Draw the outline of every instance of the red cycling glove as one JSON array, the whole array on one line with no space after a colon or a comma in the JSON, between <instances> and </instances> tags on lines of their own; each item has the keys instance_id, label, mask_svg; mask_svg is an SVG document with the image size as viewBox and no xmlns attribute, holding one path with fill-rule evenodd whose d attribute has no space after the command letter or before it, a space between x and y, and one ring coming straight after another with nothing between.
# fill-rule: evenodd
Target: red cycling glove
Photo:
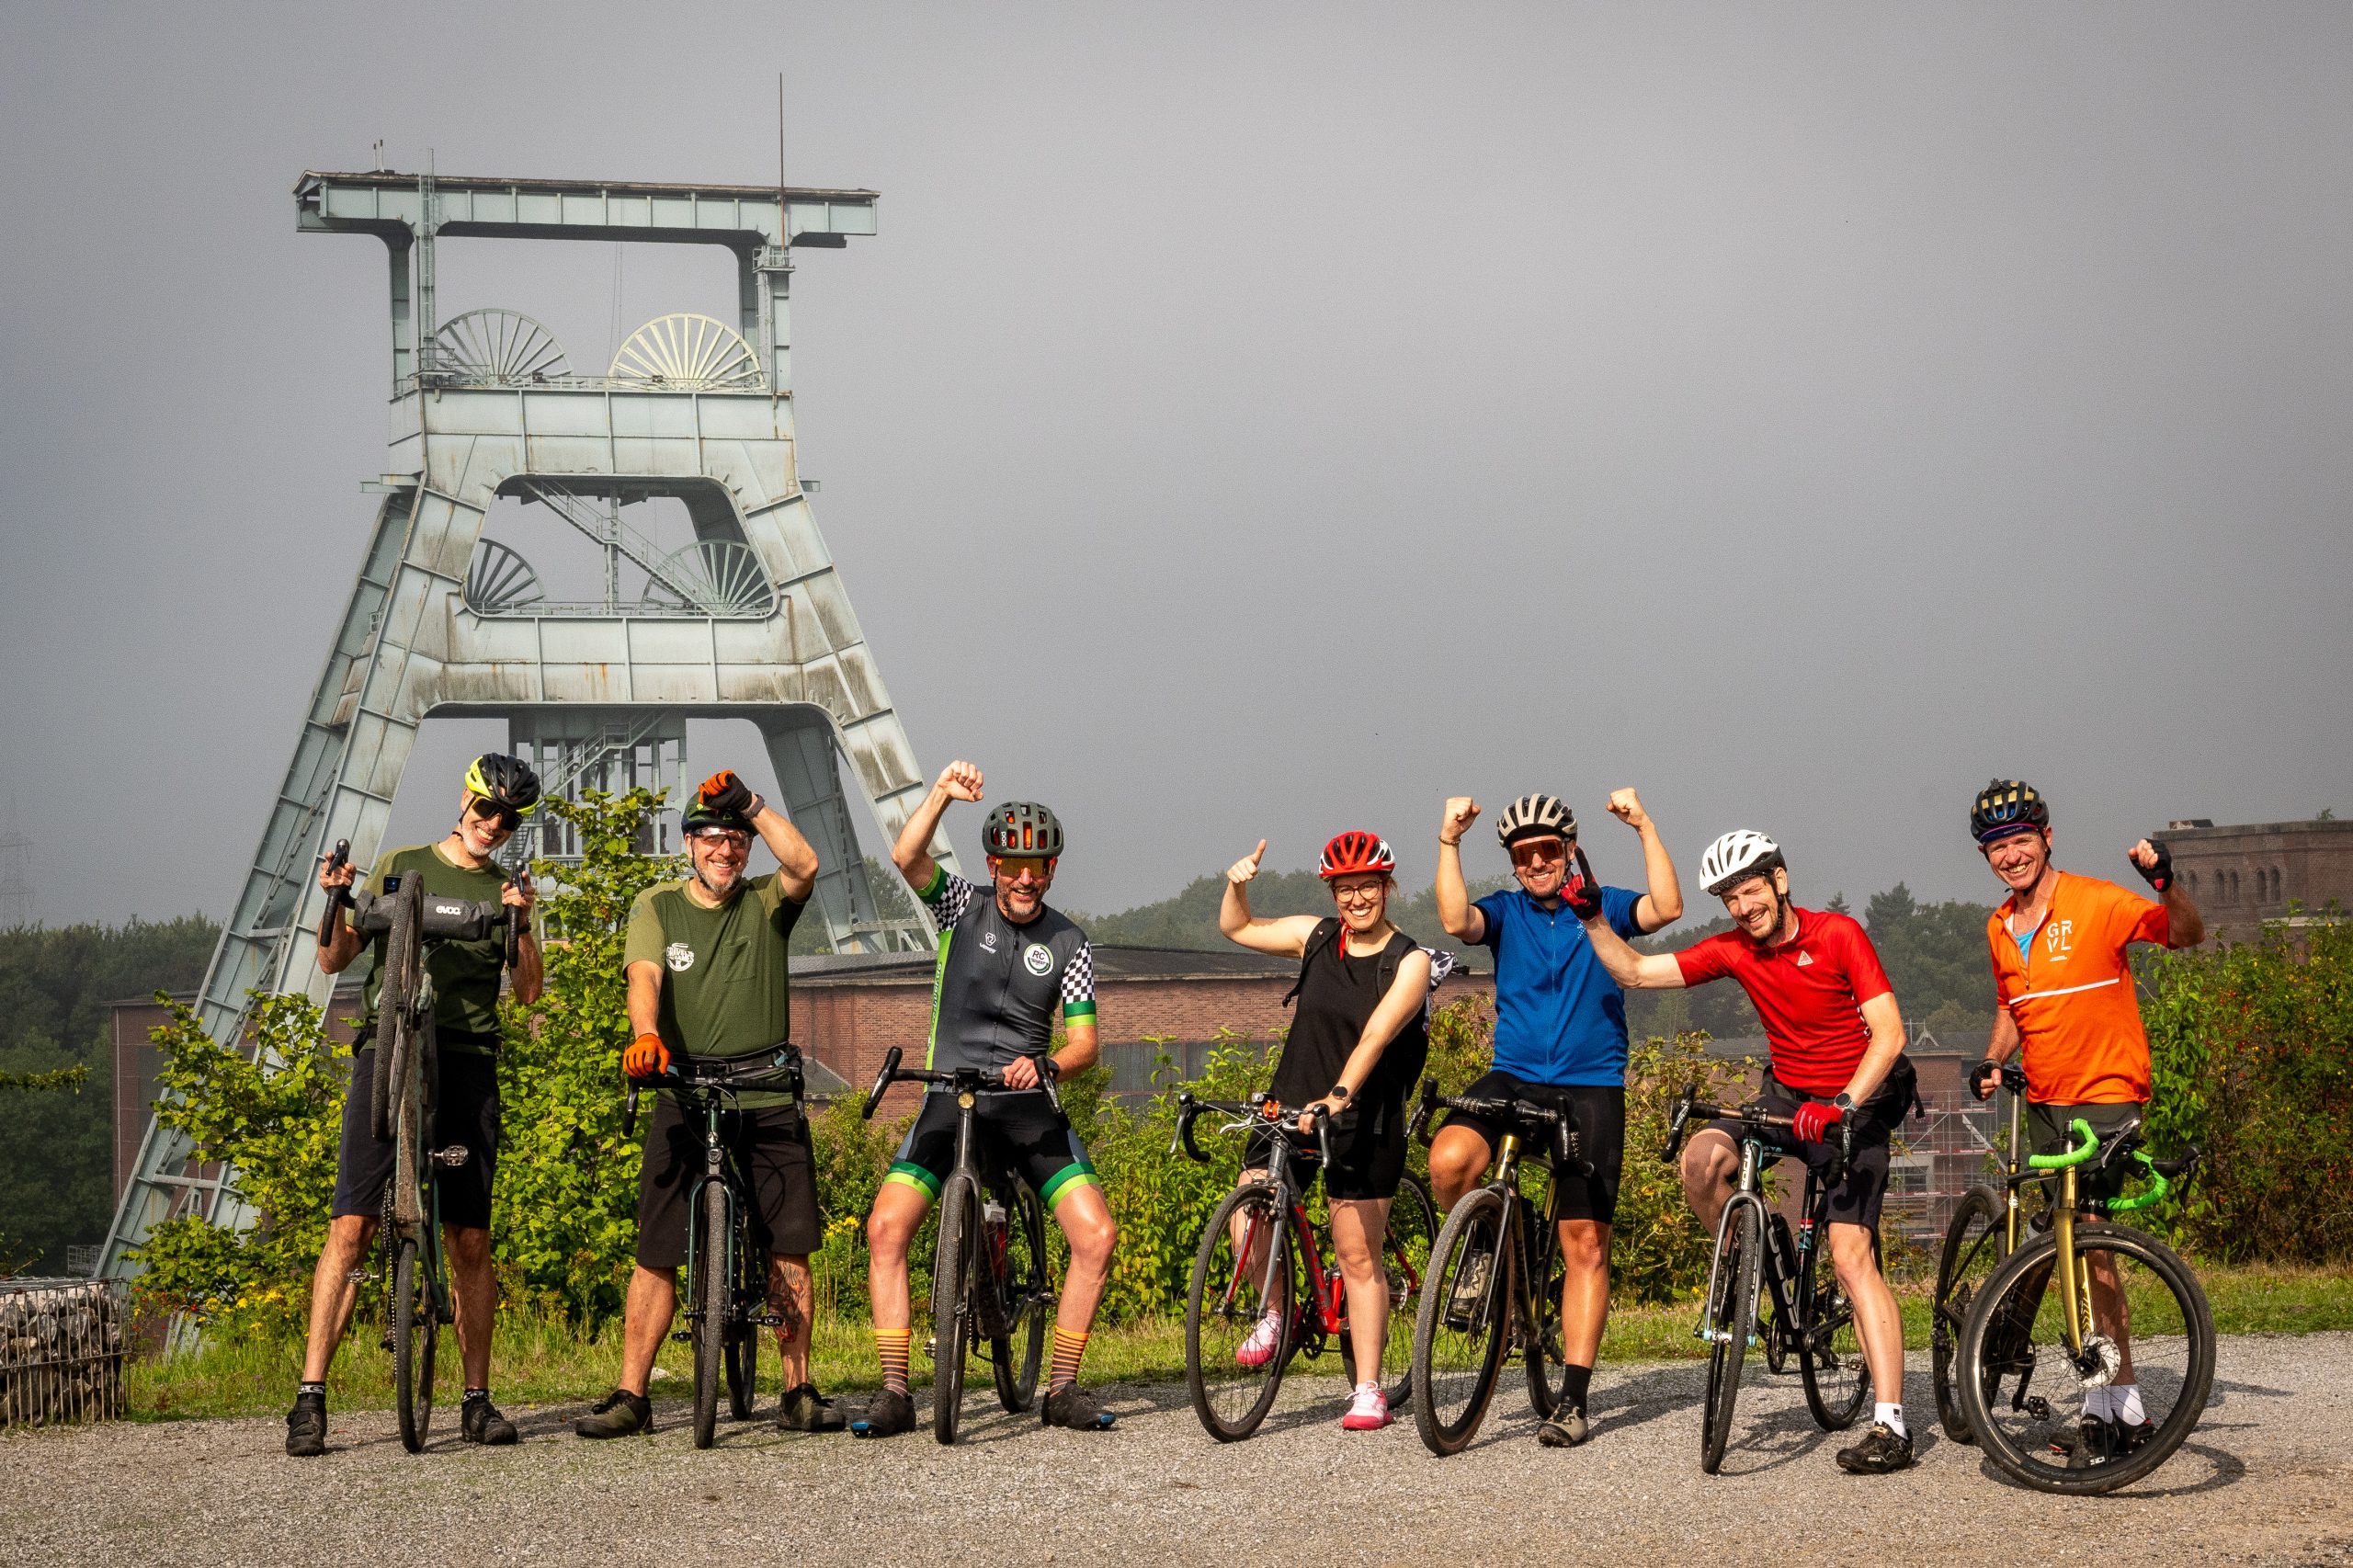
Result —
<instances>
[{"instance_id":1,"label":"red cycling glove","mask_svg":"<svg viewBox=\"0 0 2353 1568\"><path fill-rule=\"evenodd\" d=\"M1800 1106L1792 1117L1792 1131L1801 1142L1822 1143L1828 1130L1838 1125L1843 1119L1845 1113L1842 1108L1833 1104L1817 1101L1810 1101Z\"/></svg>"}]
</instances>

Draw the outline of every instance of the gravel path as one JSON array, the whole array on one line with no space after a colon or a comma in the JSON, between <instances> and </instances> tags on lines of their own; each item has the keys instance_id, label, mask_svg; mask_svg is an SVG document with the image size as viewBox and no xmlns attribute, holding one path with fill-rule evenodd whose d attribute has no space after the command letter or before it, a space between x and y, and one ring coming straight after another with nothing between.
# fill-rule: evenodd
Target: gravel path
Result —
<instances>
[{"instance_id":1,"label":"gravel path","mask_svg":"<svg viewBox=\"0 0 2353 1568\"><path fill-rule=\"evenodd\" d=\"M1397 1562L1802 1563L2109 1562L2353 1564L2353 1335L2225 1340L2211 1407L2192 1443L2141 1488L2105 1499L2063 1500L2010 1488L1972 1450L1940 1438L1924 1371L1915 1365L1907 1399L1922 1463L1897 1478L1847 1477L1805 1414L1795 1379L1751 1378L1722 1475L1705 1478L1697 1466L1699 1367L1604 1368L1595 1381L1596 1438L1576 1451L1540 1449L1519 1386L1511 1383L1473 1449L1444 1461L1427 1455L1406 1421L1377 1435L1343 1434L1336 1381L1302 1381L1255 1440L1220 1447L1201 1432L1179 1387L1110 1390L1121 1426L1101 1437L1052 1432L990 1410L951 1450L920 1434L882 1441L779 1435L766 1424L724 1425L714 1450L695 1452L679 1405L665 1405L653 1437L589 1445L568 1433L577 1405L516 1411L525 1441L511 1450L468 1449L445 1436L417 1460L401 1453L389 1414L337 1414L324 1460L288 1460L277 1419L123 1425L1 1437L0 1539L14 1563L351 1564L392 1557L394 1527L419 1530L422 1559L435 1563L616 1562L892 1564Z\"/></svg>"}]
</instances>

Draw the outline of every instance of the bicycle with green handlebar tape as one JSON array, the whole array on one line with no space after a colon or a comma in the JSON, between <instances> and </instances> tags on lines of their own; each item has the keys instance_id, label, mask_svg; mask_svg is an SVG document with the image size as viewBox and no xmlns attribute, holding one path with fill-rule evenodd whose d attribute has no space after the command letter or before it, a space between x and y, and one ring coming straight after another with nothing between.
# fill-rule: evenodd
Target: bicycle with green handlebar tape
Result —
<instances>
[{"instance_id":1,"label":"bicycle with green handlebar tape","mask_svg":"<svg viewBox=\"0 0 2353 1568\"><path fill-rule=\"evenodd\" d=\"M2211 1388L2217 1347L2211 1308L2189 1267L2158 1238L2113 1219L2156 1205L2193 1175L2201 1154L2194 1146L2177 1160L2154 1160L2139 1145L2139 1122L2130 1122L2104 1140L2081 1118L2069 1129L2077 1142L2064 1153L2032 1155L2004 1178L2010 1190L2037 1182L2052 1188L2046 1230L2019 1244L1974 1290L1961 1327L1953 1379L1962 1420L1994 1465L2023 1485L2056 1494L2085 1494L2110 1492L2146 1476L2173 1454L2195 1427ZM2105 1200L2079 1199L2079 1179L2104 1172L2121 1160L2150 1185L2139 1197Z\"/></svg>"}]
</instances>

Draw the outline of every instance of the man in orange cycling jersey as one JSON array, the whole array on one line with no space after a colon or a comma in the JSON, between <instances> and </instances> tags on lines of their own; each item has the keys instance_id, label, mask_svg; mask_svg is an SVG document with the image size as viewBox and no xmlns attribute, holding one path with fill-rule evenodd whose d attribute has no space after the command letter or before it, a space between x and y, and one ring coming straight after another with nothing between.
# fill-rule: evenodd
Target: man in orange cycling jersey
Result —
<instances>
[{"instance_id":1,"label":"man in orange cycling jersey","mask_svg":"<svg viewBox=\"0 0 2353 1568\"><path fill-rule=\"evenodd\" d=\"M2055 1153L2071 1147L2070 1123L2081 1118L2105 1141L2143 1119L2152 1090L2151 1058L2128 963L2128 947L2136 941L2189 948L2203 939L2203 917L2171 870L2169 850L2143 838L2127 852L2130 862L2164 901L2154 903L2109 881L2059 871L2052 862L2050 815L2046 801L2024 781L1995 779L1977 796L1971 812L1970 827L1989 866L2010 892L1986 926L1998 1004L1988 1055L1971 1074L1972 1091L1980 1100L1991 1095L2001 1065L2022 1048L2033 1152ZM2154 1430L2141 1402L2131 1358L2128 1318L2110 1255L2087 1252L2095 1324L2118 1346L2121 1365L2109 1386L2086 1390L2080 1441L2089 1458L2117 1457L2141 1445ZM2120 1196L2127 1165L2119 1159L2078 1186L2081 1199L2105 1201Z\"/></svg>"}]
</instances>

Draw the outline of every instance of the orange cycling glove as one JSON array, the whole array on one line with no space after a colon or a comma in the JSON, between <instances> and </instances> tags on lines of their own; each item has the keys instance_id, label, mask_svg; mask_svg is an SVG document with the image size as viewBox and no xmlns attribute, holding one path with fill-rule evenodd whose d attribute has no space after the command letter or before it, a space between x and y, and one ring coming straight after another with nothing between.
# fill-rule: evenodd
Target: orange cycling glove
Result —
<instances>
[{"instance_id":1,"label":"orange cycling glove","mask_svg":"<svg viewBox=\"0 0 2353 1568\"><path fill-rule=\"evenodd\" d=\"M641 1034L624 1051L622 1061L625 1076L634 1079L653 1078L665 1073L669 1069L670 1058L665 1046L656 1033Z\"/></svg>"}]
</instances>

